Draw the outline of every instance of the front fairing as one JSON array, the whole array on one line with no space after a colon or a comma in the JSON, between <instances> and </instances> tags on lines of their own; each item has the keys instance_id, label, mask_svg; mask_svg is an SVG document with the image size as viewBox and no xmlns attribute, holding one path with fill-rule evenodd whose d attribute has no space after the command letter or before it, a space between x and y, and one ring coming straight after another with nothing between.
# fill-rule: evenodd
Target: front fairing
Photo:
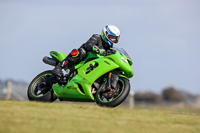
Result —
<instances>
[{"instance_id":1,"label":"front fairing","mask_svg":"<svg viewBox=\"0 0 200 133\"><path fill-rule=\"evenodd\" d=\"M134 74L132 67L132 63L133 64L131 60L132 59L130 59L125 55L117 50L116 53L117 54L110 55L105 57L111 60L116 63L119 67L120 70L124 72L124 74L127 78L131 78Z\"/></svg>"},{"instance_id":2,"label":"front fairing","mask_svg":"<svg viewBox=\"0 0 200 133\"><path fill-rule=\"evenodd\" d=\"M132 67L132 63L133 64L129 56L125 50L121 48L120 49L116 49L115 48L116 52L115 54L112 54L108 56L101 56L92 52L88 53L88 55L84 61L80 62L80 63L75 65L75 68L78 69L80 67L84 68L84 66L85 66L86 69L88 66L83 64L85 64L85 62L89 59L97 59L89 62L91 63L88 64L96 64L93 62L98 62L98 64L103 64L101 69L108 69L109 71L113 69L119 68L120 70L124 72L124 74L127 78L131 78L134 74ZM101 59L103 63L101 63L98 61L101 61ZM112 66L111 68L109 67ZM111 65L108 65L109 64ZM96 77L96 74L95 75Z\"/></svg>"}]
</instances>

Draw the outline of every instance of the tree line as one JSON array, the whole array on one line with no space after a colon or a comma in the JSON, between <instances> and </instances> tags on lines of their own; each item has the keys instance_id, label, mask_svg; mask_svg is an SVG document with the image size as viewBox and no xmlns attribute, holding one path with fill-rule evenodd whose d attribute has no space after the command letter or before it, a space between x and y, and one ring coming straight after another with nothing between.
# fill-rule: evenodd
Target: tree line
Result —
<instances>
[{"instance_id":1,"label":"tree line","mask_svg":"<svg viewBox=\"0 0 200 133\"><path fill-rule=\"evenodd\" d=\"M149 92L136 92L134 98L136 104L138 103L142 103L157 104L168 103L166 104L177 103L183 102L184 103L188 103L188 104L196 102L196 101L199 97L199 95L190 94L190 93L179 90L173 87L168 87L162 90L161 94L158 94L153 92L147 91Z\"/></svg>"}]
</instances>

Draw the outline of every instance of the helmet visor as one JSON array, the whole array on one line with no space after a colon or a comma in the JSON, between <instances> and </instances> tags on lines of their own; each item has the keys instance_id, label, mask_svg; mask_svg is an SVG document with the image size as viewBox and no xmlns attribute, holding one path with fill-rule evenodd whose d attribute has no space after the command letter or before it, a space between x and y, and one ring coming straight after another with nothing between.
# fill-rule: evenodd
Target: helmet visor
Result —
<instances>
[{"instance_id":1,"label":"helmet visor","mask_svg":"<svg viewBox=\"0 0 200 133\"><path fill-rule=\"evenodd\" d=\"M108 35L108 39L114 43L118 43L119 37L120 36Z\"/></svg>"}]
</instances>

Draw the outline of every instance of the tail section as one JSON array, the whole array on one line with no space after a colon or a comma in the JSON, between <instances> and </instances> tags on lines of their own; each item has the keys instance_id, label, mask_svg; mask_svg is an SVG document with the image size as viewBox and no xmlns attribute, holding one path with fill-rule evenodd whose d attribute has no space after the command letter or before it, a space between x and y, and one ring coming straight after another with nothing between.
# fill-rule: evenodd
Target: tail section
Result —
<instances>
[{"instance_id":1,"label":"tail section","mask_svg":"<svg viewBox=\"0 0 200 133\"><path fill-rule=\"evenodd\" d=\"M51 56L59 61L65 60L64 59L68 56L64 53L55 51L51 51L50 54Z\"/></svg>"}]
</instances>

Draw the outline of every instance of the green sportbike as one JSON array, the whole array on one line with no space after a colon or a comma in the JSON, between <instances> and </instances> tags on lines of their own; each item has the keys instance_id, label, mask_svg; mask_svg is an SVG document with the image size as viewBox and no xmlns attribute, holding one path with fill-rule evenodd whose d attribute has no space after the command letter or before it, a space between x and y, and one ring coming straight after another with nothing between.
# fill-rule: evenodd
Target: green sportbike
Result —
<instances>
[{"instance_id":1,"label":"green sportbike","mask_svg":"<svg viewBox=\"0 0 200 133\"><path fill-rule=\"evenodd\" d=\"M48 70L41 73L34 78L30 84L27 92L29 100L33 101L52 102L56 100L57 98L61 101L68 101L87 102L92 101L90 102L95 102L100 106L112 107L116 107L124 101L128 95L130 90L130 82L129 80L134 74L132 67L132 61L129 56L124 49L120 48L115 48L117 49L108 50L105 56L101 56L101 55L91 52L88 53L86 58L82 61L77 64L70 66L70 72L63 71L63 75L59 78L52 74L52 70ZM63 53L55 51L50 52L51 57L44 56L43 60L45 63L50 65L55 66L61 61L65 59L67 55Z\"/></svg>"}]
</instances>

